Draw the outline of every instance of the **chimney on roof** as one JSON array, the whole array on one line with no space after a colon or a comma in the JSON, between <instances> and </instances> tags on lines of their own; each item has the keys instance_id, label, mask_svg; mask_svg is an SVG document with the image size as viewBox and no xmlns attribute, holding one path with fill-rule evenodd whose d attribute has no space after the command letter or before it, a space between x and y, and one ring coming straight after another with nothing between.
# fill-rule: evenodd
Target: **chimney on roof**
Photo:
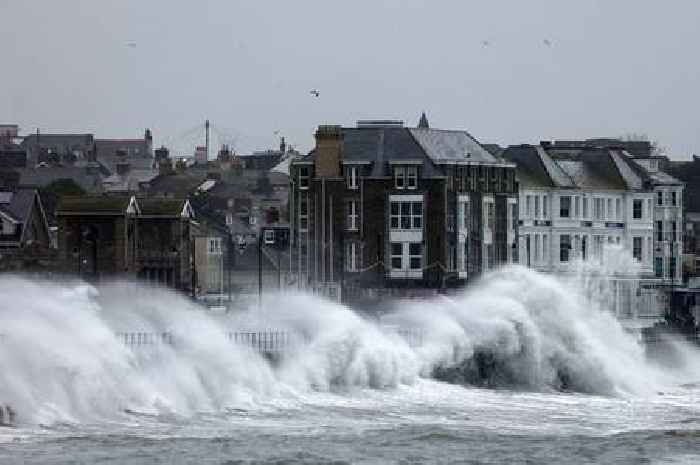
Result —
<instances>
[{"instance_id":1,"label":"chimney on roof","mask_svg":"<svg viewBox=\"0 0 700 465\"><path fill-rule=\"evenodd\" d=\"M283 135L280 139L280 152L283 154L287 153L286 152L286 144L284 136Z\"/></svg>"},{"instance_id":2,"label":"chimney on roof","mask_svg":"<svg viewBox=\"0 0 700 465\"><path fill-rule=\"evenodd\" d=\"M429 123L427 118L425 112L422 112L419 122L417 127L420 128L428 129L429 127Z\"/></svg>"},{"instance_id":3,"label":"chimney on roof","mask_svg":"<svg viewBox=\"0 0 700 465\"><path fill-rule=\"evenodd\" d=\"M151 131L148 127L147 129L146 127L144 136L144 140L146 147L146 155L151 156L153 156L153 139Z\"/></svg>"},{"instance_id":4,"label":"chimney on roof","mask_svg":"<svg viewBox=\"0 0 700 465\"><path fill-rule=\"evenodd\" d=\"M317 177L340 177L340 165L342 158L342 130L341 126L335 125L320 125L315 134L316 143L315 172Z\"/></svg>"}]
</instances>

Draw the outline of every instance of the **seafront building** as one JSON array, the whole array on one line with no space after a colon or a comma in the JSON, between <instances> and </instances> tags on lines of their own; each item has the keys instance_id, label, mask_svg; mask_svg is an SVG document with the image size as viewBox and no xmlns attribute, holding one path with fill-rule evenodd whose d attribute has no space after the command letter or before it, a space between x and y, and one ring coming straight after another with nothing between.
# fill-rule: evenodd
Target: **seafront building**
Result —
<instances>
[{"instance_id":1,"label":"seafront building","mask_svg":"<svg viewBox=\"0 0 700 465\"><path fill-rule=\"evenodd\" d=\"M575 271L577 261L600 261L601 269L610 273L609 279L612 284L613 312L629 326L635 328L646 327L663 320L669 302L667 285L679 282L681 241L680 235L682 220L681 210L682 184L659 170L651 170L634 161L634 156L621 147L591 142L544 142L537 145L509 146L501 155L516 165L519 188L519 262L543 272L560 274ZM610 246L617 246L634 259L638 266L628 271L607 266L605 250Z\"/></svg>"},{"instance_id":2,"label":"seafront building","mask_svg":"<svg viewBox=\"0 0 700 465\"><path fill-rule=\"evenodd\" d=\"M408 128L399 121L359 121L356 127L319 126L315 135L317 147L308 155L291 162L291 239L296 258L294 266L300 285L349 301L385 295L403 296L461 285L486 271L517 260L517 196L515 165L494 156L466 131L431 129L424 115L418 127Z\"/></svg>"}]
</instances>

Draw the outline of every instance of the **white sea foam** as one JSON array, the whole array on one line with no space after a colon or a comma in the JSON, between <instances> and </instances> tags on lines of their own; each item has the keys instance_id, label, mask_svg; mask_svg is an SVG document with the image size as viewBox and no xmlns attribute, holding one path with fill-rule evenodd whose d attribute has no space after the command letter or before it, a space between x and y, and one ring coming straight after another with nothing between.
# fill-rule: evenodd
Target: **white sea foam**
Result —
<instances>
[{"instance_id":1,"label":"white sea foam","mask_svg":"<svg viewBox=\"0 0 700 465\"><path fill-rule=\"evenodd\" d=\"M24 422L87 421L118 416L126 410L184 415L235 408L253 409L278 399L291 399L320 391L346 391L358 388L384 389L413 384L421 378L434 377L460 383L534 390L564 389L605 394L657 392L667 382L679 383L683 379L647 362L643 349L606 308L599 281L592 286L588 274L561 279L514 265L487 275L476 285L460 295L404 304L379 321L356 314L352 309L307 295L270 295L258 306L223 316L210 314L182 296L166 290L148 288L132 283L112 283L95 288L81 283L57 284L5 276L0 279L0 334L0 402L13 405ZM230 331L252 330L277 330L296 337L280 363L272 364L256 351L228 340ZM126 346L117 335L124 332L172 335L176 343L136 347ZM394 330L399 326L419 334L422 344L412 344ZM699 372L693 349L687 348L685 370Z\"/></svg>"}]
</instances>

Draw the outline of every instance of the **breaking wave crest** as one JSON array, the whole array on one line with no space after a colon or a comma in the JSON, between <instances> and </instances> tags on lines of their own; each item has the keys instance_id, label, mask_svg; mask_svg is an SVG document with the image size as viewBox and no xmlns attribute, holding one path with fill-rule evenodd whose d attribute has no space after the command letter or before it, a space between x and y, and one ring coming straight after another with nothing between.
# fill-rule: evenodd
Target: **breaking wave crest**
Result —
<instances>
[{"instance_id":1,"label":"breaking wave crest","mask_svg":"<svg viewBox=\"0 0 700 465\"><path fill-rule=\"evenodd\" d=\"M161 289L146 288L132 283L115 283L95 288L81 283L55 284L14 277L0 277L0 295L6 296L0 307L0 402L12 405L24 422L41 423L60 421L81 422L113 417L127 411L184 414L233 408L253 408L275 399L287 399L317 391L346 391L361 388L385 389L431 377L468 385L539 390L559 389L602 394L641 393L654 390L668 375L646 361L643 348L619 324L611 314L583 294L576 285L520 267L509 267L484 277L480 284L459 295L420 302L405 302L378 320L360 315L346 307L303 294L270 296L259 306L224 315L211 314L180 295ZM273 330L288 337L283 356L273 363L248 343L232 344L232 334L248 330ZM137 332L161 342L138 347L124 343L123 334Z\"/></svg>"}]
</instances>

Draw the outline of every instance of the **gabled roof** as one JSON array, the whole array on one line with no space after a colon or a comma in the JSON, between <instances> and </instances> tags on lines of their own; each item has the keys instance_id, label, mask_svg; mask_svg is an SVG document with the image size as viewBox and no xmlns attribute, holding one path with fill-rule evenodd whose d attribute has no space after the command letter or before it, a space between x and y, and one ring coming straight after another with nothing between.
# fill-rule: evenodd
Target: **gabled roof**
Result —
<instances>
[{"instance_id":1,"label":"gabled roof","mask_svg":"<svg viewBox=\"0 0 700 465\"><path fill-rule=\"evenodd\" d=\"M523 187L540 188L551 187L608 190L642 190L649 177L647 171L635 163L621 150L605 148L595 148L583 145L579 148L569 145L565 148L536 145L509 146L503 153L503 157L517 164L518 179Z\"/></svg>"},{"instance_id":2,"label":"gabled roof","mask_svg":"<svg viewBox=\"0 0 700 465\"><path fill-rule=\"evenodd\" d=\"M185 199L180 199L162 198L158 199L148 198L141 198L137 200L141 210L141 215L146 216L155 216L175 218L194 218L194 211L191 206L189 200Z\"/></svg>"},{"instance_id":3,"label":"gabled roof","mask_svg":"<svg viewBox=\"0 0 700 465\"><path fill-rule=\"evenodd\" d=\"M24 223L28 218L31 213L32 207L38 194L37 190L31 189L20 189L15 192L0 192L0 211L7 217L11 218L14 223Z\"/></svg>"},{"instance_id":4,"label":"gabled roof","mask_svg":"<svg viewBox=\"0 0 700 465\"><path fill-rule=\"evenodd\" d=\"M81 214L108 215L124 215L131 204L132 197L120 196L83 196L75 197L71 196L61 197L57 207L57 215L61 216Z\"/></svg>"}]
</instances>

